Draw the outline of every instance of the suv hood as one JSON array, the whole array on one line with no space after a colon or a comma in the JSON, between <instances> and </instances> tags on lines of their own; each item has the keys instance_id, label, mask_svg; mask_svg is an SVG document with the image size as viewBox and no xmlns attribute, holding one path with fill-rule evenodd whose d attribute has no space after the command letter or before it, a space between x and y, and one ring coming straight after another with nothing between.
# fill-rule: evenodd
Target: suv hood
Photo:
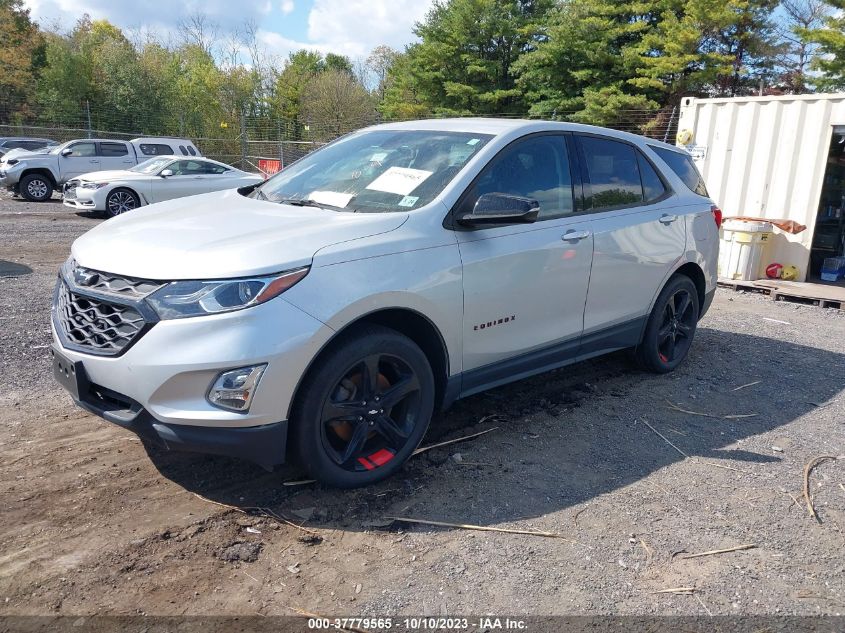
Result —
<instances>
[{"instance_id":1,"label":"suv hood","mask_svg":"<svg viewBox=\"0 0 845 633\"><path fill-rule=\"evenodd\" d=\"M76 240L72 248L73 256L82 267L139 278L164 281L173 280L230 278L273 273L310 264L315 253L324 247L395 230L407 220L407 213L362 214L334 211L313 207L298 207L247 198L233 190L182 198L137 209L100 224Z\"/></svg>"}]
</instances>

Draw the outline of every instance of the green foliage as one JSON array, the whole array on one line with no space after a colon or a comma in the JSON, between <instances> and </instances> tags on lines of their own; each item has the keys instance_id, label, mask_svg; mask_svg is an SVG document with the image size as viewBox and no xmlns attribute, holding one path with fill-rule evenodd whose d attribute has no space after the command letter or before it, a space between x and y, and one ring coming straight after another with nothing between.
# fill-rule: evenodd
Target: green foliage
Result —
<instances>
[{"instance_id":1,"label":"green foliage","mask_svg":"<svg viewBox=\"0 0 845 633\"><path fill-rule=\"evenodd\" d=\"M813 68L820 74L811 80L817 89L831 92L845 90L845 0L825 0L826 4L830 6L833 12L825 18L823 27L807 32L808 40L819 45L819 54L814 58Z\"/></svg>"},{"instance_id":2,"label":"green foliage","mask_svg":"<svg viewBox=\"0 0 845 633\"><path fill-rule=\"evenodd\" d=\"M86 126L88 107L93 128L121 132L221 138L236 146L246 139L240 127L245 116L267 122L261 138L322 139L375 119L376 110L389 120L445 115L524 114L644 130L666 122L667 112L685 96L726 96L755 94L761 85L797 92L805 91L809 79L820 90L845 90L845 0L437 0L414 32L419 39L400 53L385 46L375 48L363 67L342 55L303 50L290 54L283 64L275 63L257 44L255 25L235 34L221 47L214 26L198 14L180 30L181 42L169 46L155 41L132 42L112 23L83 16L70 33L39 32L21 0L0 0L0 123L41 120L72 127ZM245 49L253 60L248 65L240 59Z\"/></svg>"},{"instance_id":3,"label":"green foliage","mask_svg":"<svg viewBox=\"0 0 845 633\"><path fill-rule=\"evenodd\" d=\"M395 63L389 74L393 87L386 90L383 112L398 112L408 109L401 99L412 94L412 110L424 110L439 114L484 114L502 112L524 112L527 107L522 91L517 87L512 66L517 59L536 45L539 27L552 5L552 0L438 0L414 32L422 42L408 48L404 59Z\"/></svg>"}]
</instances>

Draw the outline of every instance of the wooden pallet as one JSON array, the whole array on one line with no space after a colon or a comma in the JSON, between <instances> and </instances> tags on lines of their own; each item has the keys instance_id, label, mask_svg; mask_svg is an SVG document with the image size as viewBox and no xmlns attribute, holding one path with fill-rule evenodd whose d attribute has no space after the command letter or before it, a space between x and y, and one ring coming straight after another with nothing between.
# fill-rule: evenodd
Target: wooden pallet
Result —
<instances>
[{"instance_id":1,"label":"wooden pallet","mask_svg":"<svg viewBox=\"0 0 845 633\"><path fill-rule=\"evenodd\" d=\"M730 288L736 291L741 290L766 294L776 301L782 300L813 304L825 308L832 308L845 309L845 288L820 284L766 279L753 281L735 280L719 278L717 285Z\"/></svg>"}]
</instances>

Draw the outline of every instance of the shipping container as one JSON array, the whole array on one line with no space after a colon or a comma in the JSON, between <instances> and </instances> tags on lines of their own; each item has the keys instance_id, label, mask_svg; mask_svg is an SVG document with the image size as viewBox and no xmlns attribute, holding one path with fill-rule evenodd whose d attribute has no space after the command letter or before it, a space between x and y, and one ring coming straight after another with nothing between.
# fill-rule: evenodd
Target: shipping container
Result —
<instances>
[{"instance_id":1,"label":"shipping container","mask_svg":"<svg viewBox=\"0 0 845 633\"><path fill-rule=\"evenodd\" d=\"M845 94L814 94L810 95L704 99L684 98L681 104L677 144L691 152L711 195L727 217L740 216L792 220L808 228L795 236L776 228L763 267L774 262L798 267L801 280L816 280L825 258L845 255L845 102Z\"/></svg>"}]
</instances>

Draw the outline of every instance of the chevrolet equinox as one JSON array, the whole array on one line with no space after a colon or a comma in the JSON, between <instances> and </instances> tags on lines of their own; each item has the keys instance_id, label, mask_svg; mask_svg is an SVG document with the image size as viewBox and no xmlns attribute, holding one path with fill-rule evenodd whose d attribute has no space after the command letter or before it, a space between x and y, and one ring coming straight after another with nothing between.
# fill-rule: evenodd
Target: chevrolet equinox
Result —
<instances>
[{"instance_id":1,"label":"chevrolet equinox","mask_svg":"<svg viewBox=\"0 0 845 633\"><path fill-rule=\"evenodd\" d=\"M164 448L221 454L247 459L270 469L292 455L316 479L331 486L352 487L374 483L397 471L420 443L434 412L467 395L596 356L631 347L643 368L660 373L674 370L689 353L698 322L715 296L720 211L712 204L689 153L633 134L567 123L489 119L454 119L386 124L354 132L308 155L258 186L189 197L137 209L105 222L78 238L59 274L52 309L54 375L80 406Z\"/></svg>"}]
</instances>

